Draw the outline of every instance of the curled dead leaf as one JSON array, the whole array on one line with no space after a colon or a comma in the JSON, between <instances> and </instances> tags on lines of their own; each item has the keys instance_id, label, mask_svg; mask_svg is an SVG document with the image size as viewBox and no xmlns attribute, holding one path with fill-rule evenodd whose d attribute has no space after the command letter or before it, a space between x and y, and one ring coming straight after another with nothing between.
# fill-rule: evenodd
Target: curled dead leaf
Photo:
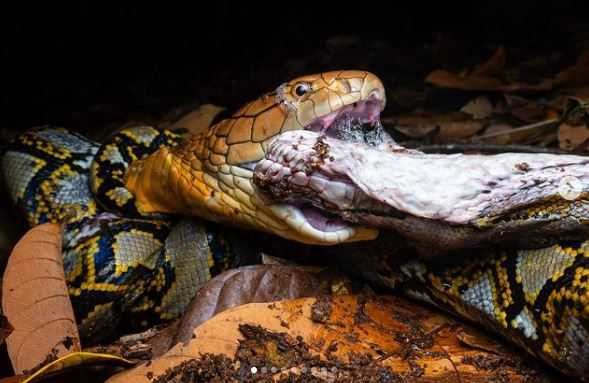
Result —
<instances>
[{"instance_id":1,"label":"curled dead leaf","mask_svg":"<svg viewBox=\"0 0 589 383\"><path fill-rule=\"evenodd\" d=\"M65 280L61 251L61 226L56 224L44 224L33 228L26 233L15 246L9 258L3 279L2 298L2 307L4 313L14 328L6 340L8 352L14 369L17 374L27 373L72 352L80 350L79 336Z\"/></svg>"},{"instance_id":2,"label":"curled dead leaf","mask_svg":"<svg viewBox=\"0 0 589 383\"><path fill-rule=\"evenodd\" d=\"M347 279L340 275L315 268L298 266L274 265L253 265L230 270L218 275L201 288L180 321L177 334L173 344L190 341L194 329L213 316L230 308L249 303L271 302L280 300L314 296L320 294L330 294L339 286L341 291L349 293L351 288Z\"/></svg>"},{"instance_id":3,"label":"curled dead leaf","mask_svg":"<svg viewBox=\"0 0 589 383\"><path fill-rule=\"evenodd\" d=\"M105 352L131 360L146 360L161 356L177 343L190 341L194 328L218 313L233 307L254 302L266 302L312 296L318 294L331 294L350 293L352 288L348 279L337 273L312 267L305 267L274 263L269 265L254 265L228 270L216 276L201 288L182 317L166 325L152 328L142 333L127 335L107 346L92 347L83 351L96 352Z\"/></svg>"},{"instance_id":4,"label":"curled dead leaf","mask_svg":"<svg viewBox=\"0 0 589 383\"><path fill-rule=\"evenodd\" d=\"M242 381L246 380L285 381L289 376L297 381L354 381L364 377L381 377L383 381L448 382L486 382L494 380L522 382L532 378L553 378L540 366L527 360L511 348L488 351L479 347L471 347L460 340L456 334L458 329L474 344L482 344L488 340L476 340L482 334L473 328L459 324L453 319L424 306L402 298L390 296L360 296L347 295L297 299L270 303L253 303L232 308L216 315L193 331L193 339L186 344L178 344L162 357L109 378L110 383L168 382L186 379L214 381Z\"/></svg>"},{"instance_id":5,"label":"curled dead leaf","mask_svg":"<svg viewBox=\"0 0 589 383\"><path fill-rule=\"evenodd\" d=\"M442 88L449 88L470 91L497 91L503 85L501 81L495 78L479 76L462 76L443 70L434 70L425 78L425 82L432 85Z\"/></svg>"}]
</instances>

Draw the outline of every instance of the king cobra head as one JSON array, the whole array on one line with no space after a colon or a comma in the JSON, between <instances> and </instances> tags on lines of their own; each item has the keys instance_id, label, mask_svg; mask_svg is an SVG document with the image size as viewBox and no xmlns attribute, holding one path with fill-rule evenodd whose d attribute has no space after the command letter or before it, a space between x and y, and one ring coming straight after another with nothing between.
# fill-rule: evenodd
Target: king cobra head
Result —
<instances>
[{"instance_id":1,"label":"king cobra head","mask_svg":"<svg viewBox=\"0 0 589 383\"><path fill-rule=\"evenodd\" d=\"M363 71L335 71L299 77L281 85L276 89L246 104L231 116L213 125L207 132L190 137L176 147L163 147L147 157L133 162L126 173L126 186L135 195L139 209L144 213L168 213L201 217L208 220L272 233L288 239L310 244L329 244L374 239L378 233L373 229L351 225L339 219L329 217L323 212L310 206L267 199L253 182L253 168L264 156L271 142L282 133L295 130L307 130L320 131L329 136L342 137L357 137L350 133L350 120L365 126L380 126L379 117L386 104L384 87L380 79L371 73Z\"/></svg>"}]
</instances>

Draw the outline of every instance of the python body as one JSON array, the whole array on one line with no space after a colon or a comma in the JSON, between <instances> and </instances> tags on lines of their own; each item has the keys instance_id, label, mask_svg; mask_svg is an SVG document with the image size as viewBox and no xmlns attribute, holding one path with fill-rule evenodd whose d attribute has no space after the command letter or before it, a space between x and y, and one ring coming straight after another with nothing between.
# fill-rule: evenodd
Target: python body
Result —
<instances>
[{"instance_id":1,"label":"python body","mask_svg":"<svg viewBox=\"0 0 589 383\"><path fill-rule=\"evenodd\" d=\"M375 199L351 197L351 214L330 215L333 206L317 203L316 196L335 193L324 200L337 200L346 189L319 188L294 201L274 187L272 196L262 191L285 167L264 168L266 176L254 181L255 168L269 155L276 138L301 131L315 132L322 136L363 145L385 152L404 151L385 134L377 119L385 104L385 91L378 77L366 72L340 71L297 78L245 105L232 116L212 126L207 132L184 140L172 133L142 126L125 130L101 145L62 129L42 128L20 135L5 153L1 163L11 197L33 226L44 222L64 222L64 260L67 280L82 335L93 338L112 330L115 323L129 317L134 322L173 318L181 314L201 284L218 272L241 262L212 223L263 231L305 244L326 245L376 239L375 218L413 216L398 207L392 211ZM564 205L545 198L537 205L512 208L510 222L527 221L558 208L558 222L574 217L574 223L553 227L578 241L556 243L541 249L502 248L497 250L451 247L447 250L470 256L454 256L448 265L438 259L414 262L396 266L392 275L376 269L385 284L401 288L411 295L488 326L568 374L582 378L589 369L589 320L587 244L577 237L585 234L585 204ZM317 145L318 161L301 161L311 175L330 154ZM296 157L298 143L294 143L280 155L288 162ZM420 225L409 225L410 242L419 242ZM453 227L445 223L436 229L436 219L418 217L418 222L434 222L434 231ZM492 227L496 222L481 214L482 222ZM464 235L452 244L464 244ZM399 231L400 221L392 225Z\"/></svg>"}]
</instances>

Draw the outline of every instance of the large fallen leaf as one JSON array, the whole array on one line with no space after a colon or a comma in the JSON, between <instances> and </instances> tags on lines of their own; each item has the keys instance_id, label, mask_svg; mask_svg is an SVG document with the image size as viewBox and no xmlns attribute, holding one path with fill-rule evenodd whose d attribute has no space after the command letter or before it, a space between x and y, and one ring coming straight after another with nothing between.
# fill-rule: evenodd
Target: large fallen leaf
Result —
<instances>
[{"instance_id":1,"label":"large fallen leaf","mask_svg":"<svg viewBox=\"0 0 589 383\"><path fill-rule=\"evenodd\" d=\"M201 288L181 318L168 324L152 328L142 333L126 335L109 345L92 347L83 351L106 353L134 361L147 360L161 356L177 343L190 341L194 329L218 313L233 307L249 303L264 302L314 296L320 294L346 294L354 291L350 280L339 273L314 267L293 266L275 263L249 266L228 270L216 276Z\"/></svg>"},{"instance_id":2,"label":"large fallen leaf","mask_svg":"<svg viewBox=\"0 0 589 383\"><path fill-rule=\"evenodd\" d=\"M188 309L182 317L174 343L190 341L194 329L216 314L233 307L249 303L271 302L273 301L330 294L336 290L345 293L350 293L350 282L343 276L316 268L276 265L255 265L229 270L215 277L199 290Z\"/></svg>"},{"instance_id":3,"label":"large fallen leaf","mask_svg":"<svg viewBox=\"0 0 589 383\"><path fill-rule=\"evenodd\" d=\"M80 342L73 311L66 286L61 253L61 226L56 224L43 224L28 231L16 244L9 258L3 279L2 296L2 304L3 312L14 329L6 340L8 351L15 373L20 374L30 372L60 357L75 351L80 351Z\"/></svg>"},{"instance_id":4,"label":"large fallen leaf","mask_svg":"<svg viewBox=\"0 0 589 383\"><path fill-rule=\"evenodd\" d=\"M295 381L362 381L475 382L501 381L522 382L537 378L552 378L542 366L528 360L508 347L498 347L492 351L473 345L497 343L470 326L459 324L454 320L435 311L402 298L390 296L359 296L345 295L297 299L271 303L255 303L239 306L220 313L194 330L192 339L186 344L178 344L163 356L111 377L107 382L114 383L205 381L286 381L289 376ZM468 339L468 345L460 339Z\"/></svg>"}]
</instances>

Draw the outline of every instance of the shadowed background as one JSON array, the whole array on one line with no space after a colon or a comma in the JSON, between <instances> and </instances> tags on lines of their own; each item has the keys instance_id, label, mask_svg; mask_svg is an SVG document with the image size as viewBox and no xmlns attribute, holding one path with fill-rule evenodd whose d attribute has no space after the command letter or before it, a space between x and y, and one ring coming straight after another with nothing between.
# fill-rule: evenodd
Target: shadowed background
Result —
<instances>
[{"instance_id":1,"label":"shadowed background","mask_svg":"<svg viewBox=\"0 0 589 383\"><path fill-rule=\"evenodd\" d=\"M560 1L544 5L531 1L474 2L469 4L421 1L380 3L306 2L275 2L264 4L249 2L192 2L188 5L165 3L148 5L144 3L111 5L100 2L82 1L75 5L54 3L24 4L0 13L2 75L0 129L21 130L37 124L60 124L84 131L107 122L162 112L181 102L211 102L231 107L258 95L290 77L309 72L343 68L369 69L382 76L388 88L421 76L433 68L459 66L469 62L478 62L494 50L493 44L560 49L580 42L571 37L570 29L583 21L582 2Z\"/></svg>"}]
</instances>

